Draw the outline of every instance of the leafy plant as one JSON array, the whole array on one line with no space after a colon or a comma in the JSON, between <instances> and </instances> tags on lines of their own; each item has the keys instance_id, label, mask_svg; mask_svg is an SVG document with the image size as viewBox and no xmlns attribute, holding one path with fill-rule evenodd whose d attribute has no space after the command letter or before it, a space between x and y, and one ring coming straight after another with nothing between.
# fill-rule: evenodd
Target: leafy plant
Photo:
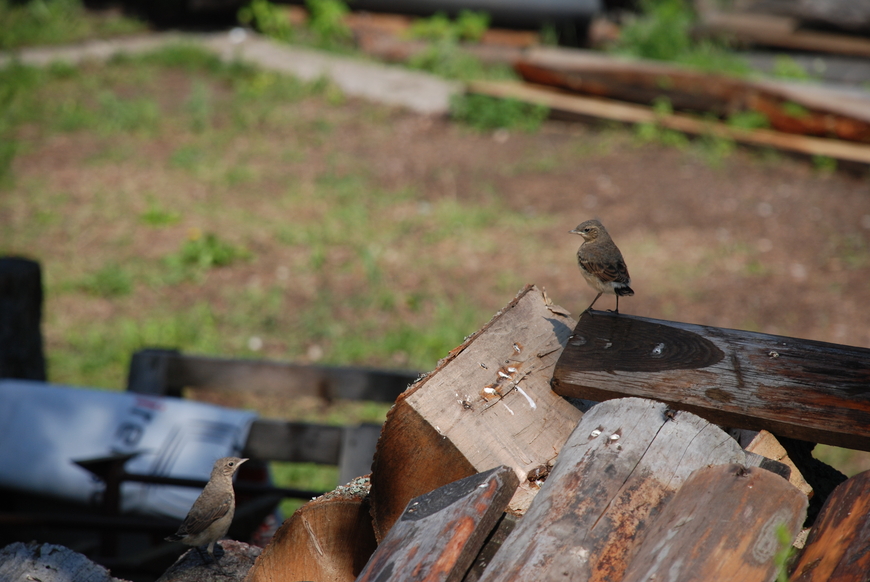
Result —
<instances>
[{"instance_id":1,"label":"leafy plant","mask_svg":"<svg viewBox=\"0 0 870 582\"><path fill-rule=\"evenodd\" d=\"M490 18L488 13L469 10L461 10L454 22L443 12L437 12L429 18L422 18L415 20L409 31L410 37L435 41L457 41L461 40L474 41L479 41L488 30Z\"/></svg>"},{"instance_id":2,"label":"leafy plant","mask_svg":"<svg viewBox=\"0 0 870 582\"><path fill-rule=\"evenodd\" d=\"M153 202L148 209L140 215L141 222L149 226L157 227L168 226L177 223L181 218L180 213L173 211L169 211L162 208L157 204Z\"/></svg>"},{"instance_id":3,"label":"leafy plant","mask_svg":"<svg viewBox=\"0 0 870 582\"><path fill-rule=\"evenodd\" d=\"M780 110L785 114L798 119L804 118L810 115L809 110L797 103L786 101L780 104Z\"/></svg>"},{"instance_id":4,"label":"leafy plant","mask_svg":"<svg viewBox=\"0 0 870 582\"><path fill-rule=\"evenodd\" d=\"M549 114L548 108L540 105L530 104L514 99L500 99L483 95L472 94L455 97L451 102L451 114L453 118L481 131L497 129L517 129L530 132L537 130Z\"/></svg>"},{"instance_id":5,"label":"leafy plant","mask_svg":"<svg viewBox=\"0 0 870 582\"><path fill-rule=\"evenodd\" d=\"M253 0L250 4L241 8L238 13L238 18L241 23L252 26L267 36L283 41L291 41L294 35L293 28L286 12L267 0Z\"/></svg>"},{"instance_id":6,"label":"leafy plant","mask_svg":"<svg viewBox=\"0 0 870 582\"><path fill-rule=\"evenodd\" d=\"M757 129L770 127L770 120L767 115L758 111L751 110L733 113L727 117L727 125L741 129Z\"/></svg>"},{"instance_id":7,"label":"leafy plant","mask_svg":"<svg viewBox=\"0 0 870 582\"><path fill-rule=\"evenodd\" d=\"M308 25L311 30L316 33L322 42L340 42L351 38L351 31L345 23L344 18L350 11L347 5L341 0L305 0L310 15Z\"/></svg>"},{"instance_id":8,"label":"leafy plant","mask_svg":"<svg viewBox=\"0 0 870 582\"><path fill-rule=\"evenodd\" d=\"M639 5L642 13L630 21L623 27L618 41L611 50L634 57L677 62L712 72L719 72L740 75L748 74L751 70L747 62L729 52L726 46L719 42L708 40L696 42L692 39L691 30L695 20L695 15L685 0L640 0Z\"/></svg>"},{"instance_id":9,"label":"leafy plant","mask_svg":"<svg viewBox=\"0 0 870 582\"><path fill-rule=\"evenodd\" d=\"M126 16L105 14L91 14L86 11L81 0L32 0L26 1L0 0L0 50L40 44L54 44L71 42L87 38L101 37L138 32L146 29L144 24Z\"/></svg>"},{"instance_id":10,"label":"leafy plant","mask_svg":"<svg viewBox=\"0 0 870 582\"><path fill-rule=\"evenodd\" d=\"M109 264L102 268L92 275L88 277L81 283L80 287L87 292L97 296L109 298L128 295L132 292L133 286L132 278L128 271L116 264Z\"/></svg>"},{"instance_id":11,"label":"leafy plant","mask_svg":"<svg viewBox=\"0 0 870 582\"><path fill-rule=\"evenodd\" d=\"M165 261L168 266L175 271L176 276L193 275L217 267L227 266L241 259L249 258L250 254L246 249L231 244L220 239L212 233L204 233L197 228L193 228L177 253L172 254L166 257Z\"/></svg>"},{"instance_id":12,"label":"leafy plant","mask_svg":"<svg viewBox=\"0 0 870 582\"><path fill-rule=\"evenodd\" d=\"M780 78L803 81L813 80L813 76L802 66L789 55L781 54L776 55L772 72L773 76Z\"/></svg>"},{"instance_id":13,"label":"leafy plant","mask_svg":"<svg viewBox=\"0 0 870 582\"><path fill-rule=\"evenodd\" d=\"M458 15L455 24L460 39L477 42L480 41L488 29L490 22L490 18L489 14L483 11L461 10Z\"/></svg>"},{"instance_id":14,"label":"leafy plant","mask_svg":"<svg viewBox=\"0 0 870 582\"><path fill-rule=\"evenodd\" d=\"M816 170L822 173L832 173L836 171L837 167L837 160L831 157L820 155L814 155L812 158L812 164Z\"/></svg>"}]
</instances>

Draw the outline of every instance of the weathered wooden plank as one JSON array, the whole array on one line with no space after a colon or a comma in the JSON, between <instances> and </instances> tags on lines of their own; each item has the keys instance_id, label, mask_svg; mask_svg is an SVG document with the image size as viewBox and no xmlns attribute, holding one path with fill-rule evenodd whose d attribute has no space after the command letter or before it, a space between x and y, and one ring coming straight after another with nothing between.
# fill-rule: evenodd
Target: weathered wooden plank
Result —
<instances>
[{"instance_id":1,"label":"weathered wooden plank","mask_svg":"<svg viewBox=\"0 0 870 582\"><path fill-rule=\"evenodd\" d=\"M467 86L468 92L502 98L510 98L545 106L551 109L571 114L612 120L629 123L649 123L694 135L707 135L724 138L751 145L767 146L808 155L823 155L838 159L870 164L870 146L858 143L850 143L839 140L791 134L771 130L759 129L750 130L737 128L684 114L663 115L655 111L652 107L596 97L586 97L567 93L549 87L509 81L472 81Z\"/></svg>"},{"instance_id":2,"label":"weathered wooden plank","mask_svg":"<svg viewBox=\"0 0 870 582\"><path fill-rule=\"evenodd\" d=\"M323 425L307 423L266 419L257 419L252 424L243 454L252 458L291 462L308 462L332 465L339 465L344 428L340 426Z\"/></svg>"},{"instance_id":3,"label":"weathered wooden plank","mask_svg":"<svg viewBox=\"0 0 870 582\"><path fill-rule=\"evenodd\" d=\"M870 349L749 332L673 322L596 311L582 316L554 372L553 387L558 394L596 400L633 396L653 398L699 415L719 425L768 431L780 436L870 451Z\"/></svg>"},{"instance_id":4,"label":"weathered wooden plank","mask_svg":"<svg viewBox=\"0 0 870 582\"><path fill-rule=\"evenodd\" d=\"M379 441L372 472L373 517L377 534L381 540L411 499L453 481L499 465L511 466L518 474L520 485L510 505L512 511L522 513L538 489L526 479L530 472L552 461L581 416L581 412L552 391L549 384L553 367L575 323L563 309L552 305L539 289L529 285L485 326L440 362L438 368L401 395L389 413Z\"/></svg>"},{"instance_id":5,"label":"weathered wooden plank","mask_svg":"<svg viewBox=\"0 0 870 582\"><path fill-rule=\"evenodd\" d=\"M274 393L287 397L306 396L320 397L328 400L339 399L391 402L419 377L416 372L355 367L339 367L304 365L275 361L219 358L184 354L171 350L143 350L149 359L149 369L165 368L156 378L138 379L132 365L127 389L154 394L164 394L178 391L182 386L205 387L265 394ZM163 381L163 385L150 385L148 381L155 382ZM133 355L134 363L139 353Z\"/></svg>"},{"instance_id":6,"label":"weathered wooden plank","mask_svg":"<svg viewBox=\"0 0 870 582\"><path fill-rule=\"evenodd\" d=\"M805 51L822 52L865 57L870 57L870 40L856 36L806 30L797 30L789 26L797 23L792 18L748 13L733 13L711 12L705 16L698 31L711 35L727 35L736 40L754 43L766 46L780 47ZM789 4L804 4L804 2L789 2ZM853 7L861 2L852 2Z\"/></svg>"},{"instance_id":7,"label":"weathered wooden plank","mask_svg":"<svg viewBox=\"0 0 870 582\"><path fill-rule=\"evenodd\" d=\"M772 127L776 130L864 141L870 136L870 99L861 95L828 87L769 80L748 79L710 73L678 64L652 60L619 58L599 52L564 48L543 47L529 50L514 66L527 82L563 88L573 92L650 105L658 98L666 97L674 108L726 115L738 111L758 109L759 103L774 103L781 106L784 101L793 101L808 110L800 119L806 122L818 116L820 122L782 124L775 110L767 109Z\"/></svg>"},{"instance_id":8,"label":"weathered wooden plank","mask_svg":"<svg viewBox=\"0 0 870 582\"><path fill-rule=\"evenodd\" d=\"M819 515L803 549L795 563L790 582L870 582L870 496L866 495L870 487L870 470L849 479L838 487L828 498Z\"/></svg>"},{"instance_id":9,"label":"weathered wooden plank","mask_svg":"<svg viewBox=\"0 0 870 582\"><path fill-rule=\"evenodd\" d=\"M586 413L564 446L549 476L523 518L495 556L481 578L481 582L510 580L616 581L621 577L636 548L644 539L651 519L656 516L693 471L710 464L743 463L744 452L734 440L719 428L692 414L674 411L662 403L634 398L599 403Z\"/></svg>"},{"instance_id":10,"label":"weathered wooden plank","mask_svg":"<svg viewBox=\"0 0 870 582\"><path fill-rule=\"evenodd\" d=\"M502 466L451 483L412 500L376 551L356 581L361 582L417 580L431 582L460 582L518 486L518 479L513 469Z\"/></svg>"},{"instance_id":11,"label":"weathered wooden plank","mask_svg":"<svg viewBox=\"0 0 870 582\"><path fill-rule=\"evenodd\" d=\"M347 426L343 428L341 447L338 464L339 468L339 483L346 483L357 477L368 475L371 471L371 467L382 425L370 423L364 423L357 426Z\"/></svg>"},{"instance_id":12,"label":"weathered wooden plank","mask_svg":"<svg viewBox=\"0 0 870 582\"><path fill-rule=\"evenodd\" d=\"M515 528L520 518L516 514L510 513L504 513L474 560L465 577L462 582L478 582L483 573L497 552L510 534Z\"/></svg>"},{"instance_id":13,"label":"weathered wooden plank","mask_svg":"<svg viewBox=\"0 0 870 582\"><path fill-rule=\"evenodd\" d=\"M626 571L622 582L646 582L652 580L678 580L682 582L767 582L775 578L778 566L775 559L778 552L789 547L799 532L806 514L807 498L784 479L764 470L731 464L700 468L690 476L652 524ZM788 542L779 541L778 528L785 528L789 538Z\"/></svg>"},{"instance_id":14,"label":"weathered wooden plank","mask_svg":"<svg viewBox=\"0 0 870 582\"><path fill-rule=\"evenodd\" d=\"M362 570L374 551L376 544L372 528L368 500L369 486L368 479L357 479L352 482L320 497L299 508L291 517L283 523L247 575L244 582L295 582L307 580L321 582L352 582Z\"/></svg>"}]
</instances>

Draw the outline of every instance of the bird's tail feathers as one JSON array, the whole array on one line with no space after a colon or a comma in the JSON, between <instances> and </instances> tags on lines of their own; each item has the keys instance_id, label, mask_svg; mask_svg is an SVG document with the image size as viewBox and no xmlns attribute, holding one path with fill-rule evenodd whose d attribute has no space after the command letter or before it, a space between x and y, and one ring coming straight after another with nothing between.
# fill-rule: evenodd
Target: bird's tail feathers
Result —
<instances>
[{"instance_id":1,"label":"bird's tail feathers","mask_svg":"<svg viewBox=\"0 0 870 582\"><path fill-rule=\"evenodd\" d=\"M615 287L614 290L615 294L619 296L634 296L634 291L628 285L624 285L619 287Z\"/></svg>"}]
</instances>

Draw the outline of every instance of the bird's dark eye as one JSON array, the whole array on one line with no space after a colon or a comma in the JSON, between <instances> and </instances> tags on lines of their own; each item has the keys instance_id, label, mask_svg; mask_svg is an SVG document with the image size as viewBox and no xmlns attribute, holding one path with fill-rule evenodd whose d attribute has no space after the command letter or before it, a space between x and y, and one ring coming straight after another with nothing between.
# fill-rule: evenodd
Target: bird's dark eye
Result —
<instances>
[{"instance_id":1,"label":"bird's dark eye","mask_svg":"<svg viewBox=\"0 0 870 582\"><path fill-rule=\"evenodd\" d=\"M227 464L231 467L234 466L234 462L231 462Z\"/></svg>"}]
</instances>

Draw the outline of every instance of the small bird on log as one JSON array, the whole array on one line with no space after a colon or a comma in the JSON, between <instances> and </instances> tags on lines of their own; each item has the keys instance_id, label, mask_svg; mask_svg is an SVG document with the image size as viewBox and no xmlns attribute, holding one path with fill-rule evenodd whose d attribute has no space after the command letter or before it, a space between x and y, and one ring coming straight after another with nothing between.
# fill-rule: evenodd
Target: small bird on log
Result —
<instances>
[{"instance_id":1,"label":"small bird on log","mask_svg":"<svg viewBox=\"0 0 870 582\"><path fill-rule=\"evenodd\" d=\"M604 293L614 294L616 298L616 306L615 313L618 313L618 301L620 296L631 296L635 294L630 285L630 277L622 255L605 228L598 220L592 219L581 223L569 233L580 235L585 240L577 252L578 265L585 280L598 293L594 300L584 312L589 312L600 296Z\"/></svg>"},{"instance_id":2,"label":"small bird on log","mask_svg":"<svg viewBox=\"0 0 870 582\"><path fill-rule=\"evenodd\" d=\"M233 457L225 457L215 461L209 481L195 502L176 533L166 538L167 541L178 541L197 548L202 555L201 546L208 544L207 551L213 562L217 564L213 551L216 543L226 535L234 516L235 504L232 477L241 464L249 459Z\"/></svg>"}]
</instances>

